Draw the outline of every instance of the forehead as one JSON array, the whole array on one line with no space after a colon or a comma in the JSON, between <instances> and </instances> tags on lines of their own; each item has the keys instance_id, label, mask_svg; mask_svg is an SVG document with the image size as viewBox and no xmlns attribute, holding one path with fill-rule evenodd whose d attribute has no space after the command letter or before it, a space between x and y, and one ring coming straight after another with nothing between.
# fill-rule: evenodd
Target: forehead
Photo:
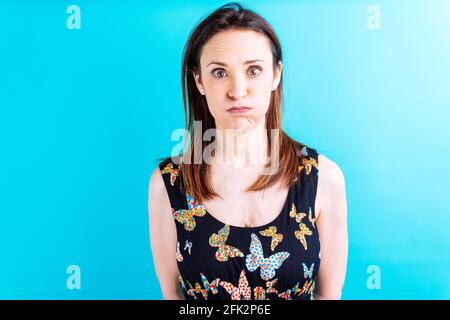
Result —
<instances>
[{"instance_id":1,"label":"forehead","mask_svg":"<svg viewBox=\"0 0 450 320\"><path fill-rule=\"evenodd\" d=\"M220 61L229 64L242 64L243 61L258 59L266 61L268 63L272 61L272 54L270 41L264 34L250 30L228 30L217 33L206 42L202 49L200 60L201 65L205 65L212 61Z\"/></svg>"}]
</instances>

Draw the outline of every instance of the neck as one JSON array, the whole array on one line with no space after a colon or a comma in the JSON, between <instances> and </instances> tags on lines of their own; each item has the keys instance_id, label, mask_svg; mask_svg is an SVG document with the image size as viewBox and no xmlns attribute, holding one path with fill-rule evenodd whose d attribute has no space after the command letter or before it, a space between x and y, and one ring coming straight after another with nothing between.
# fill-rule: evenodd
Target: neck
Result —
<instances>
[{"instance_id":1,"label":"neck","mask_svg":"<svg viewBox=\"0 0 450 320\"><path fill-rule=\"evenodd\" d=\"M264 125L266 121L261 121L256 127L246 130L218 128L216 128L217 132L214 144L214 154L212 158L211 164L224 164L239 167L243 167L251 165L264 165L268 159L267 155L268 143L267 132Z\"/></svg>"}]
</instances>

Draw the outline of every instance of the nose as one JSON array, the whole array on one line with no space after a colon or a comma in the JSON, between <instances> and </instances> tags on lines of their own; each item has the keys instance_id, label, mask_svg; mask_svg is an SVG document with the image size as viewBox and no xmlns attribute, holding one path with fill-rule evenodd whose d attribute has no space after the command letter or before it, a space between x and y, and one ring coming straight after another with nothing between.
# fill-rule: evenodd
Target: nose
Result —
<instances>
[{"instance_id":1,"label":"nose","mask_svg":"<svg viewBox=\"0 0 450 320\"><path fill-rule=\"evenodd\" d=\"M242 77L238 76L234 77L230 80L230 86L228 92L228 96L234 100L238 100L242 98L247 96L248 92L248 84L246 79Z\"/></svg>"}]
</instances>

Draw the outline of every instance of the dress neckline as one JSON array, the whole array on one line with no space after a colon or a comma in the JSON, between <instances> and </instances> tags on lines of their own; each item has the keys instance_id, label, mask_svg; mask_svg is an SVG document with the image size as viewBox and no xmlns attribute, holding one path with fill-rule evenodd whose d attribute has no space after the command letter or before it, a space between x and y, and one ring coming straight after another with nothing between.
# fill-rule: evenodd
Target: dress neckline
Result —
<instances>
[{"instance_id":1,"label":"dress neckline","mask_svg":"<svg viewBox=\"0 0 450 320\"><path fill-rule=\"evenodd\" d=\"M230 227L230 229L249 231L260 229L265 229L272 225L276 226L278 222L282 217L284 213L288 210L291 202L291 196L294 191L295 186L297 181L289 187L285 202L281 210L273 220L268 223L258 226L251 226L249 227L233 225L226 223L222 221L217 218L206 209L203 205L199 203L199 205L203 208L205 212L205 216L207 216L217 224L226 225Z\"/></svg>"}]
</instances>

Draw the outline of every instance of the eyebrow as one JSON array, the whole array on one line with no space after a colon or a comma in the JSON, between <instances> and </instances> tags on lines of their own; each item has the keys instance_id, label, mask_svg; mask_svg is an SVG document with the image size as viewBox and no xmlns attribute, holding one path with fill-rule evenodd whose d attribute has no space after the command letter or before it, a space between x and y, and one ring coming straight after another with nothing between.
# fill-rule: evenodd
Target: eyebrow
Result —
<instances>
[{"instance_id":1,"label":"eyebrow","mask_svg":"<svg viewBox=\"0 0 450 320\"><path fill-rule=\"evenodd\" d=\"M257 62L264 62L264 60L256 59L252 60L248 60L243 63L243 65L245 65ZM210 62L207 66L207 67L212 64L215 64L220 65L226 67L227 65L226 63L215 61Z\"/></svg>"}]
</instances>

